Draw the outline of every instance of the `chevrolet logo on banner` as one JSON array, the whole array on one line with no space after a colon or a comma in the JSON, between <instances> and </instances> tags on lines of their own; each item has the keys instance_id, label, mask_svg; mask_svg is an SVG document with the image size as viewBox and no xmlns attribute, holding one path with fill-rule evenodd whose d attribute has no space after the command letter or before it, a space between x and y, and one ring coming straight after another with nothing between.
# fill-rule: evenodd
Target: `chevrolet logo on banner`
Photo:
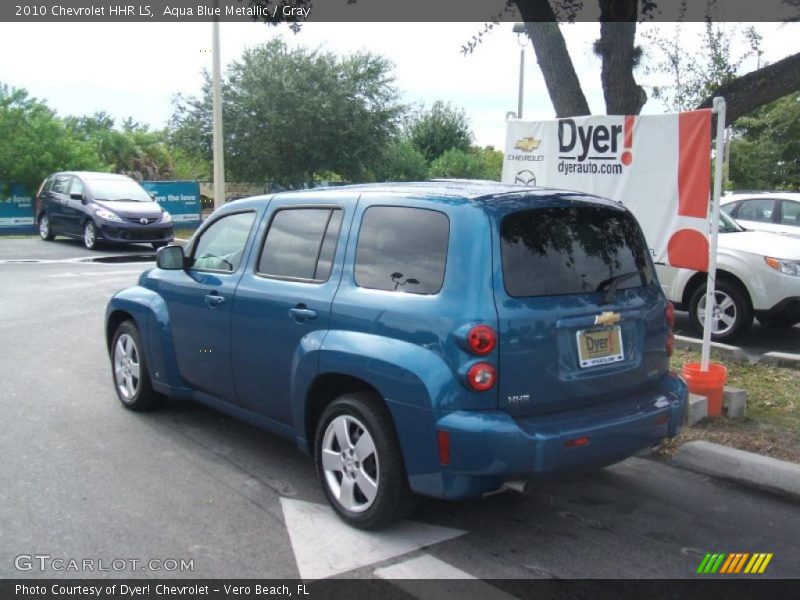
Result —
<instances>
[{"instance_id":1,"label":"chevrolet logo on banner","mask_svg":"<svg viewBox=\"0 0 800 600\"><path fill-rule=\"evenodd\" d=\"M525 137L516 141L514 148L526 152L530 152L539 148L541 141L533 137Z\"/></svg>"},{"instance_id":2,"label":"chevrolet logo on banner","mask_svg":"<svg viewBox=\"0 0 800 600\"><path fill-rule=\"evenodd\" d=\"M697 574L763 574L767 566L773 557L773 553L732 553L728 554L724 553L707 553L696 570Z\"/></svg>"}]
</instances>

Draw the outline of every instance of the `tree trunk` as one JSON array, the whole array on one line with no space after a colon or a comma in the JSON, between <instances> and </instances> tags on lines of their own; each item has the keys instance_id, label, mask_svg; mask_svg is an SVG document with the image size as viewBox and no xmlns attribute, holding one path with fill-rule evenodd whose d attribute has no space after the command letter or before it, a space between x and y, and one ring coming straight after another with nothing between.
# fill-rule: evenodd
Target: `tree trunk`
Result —
<instances>
[{"instance_id":1,"label":"tree trunk","mask_svg":"<svg viewBox=\"0 0 800 600\"><path fill-rule=\"evenodd\" d=\"M590 114L589 108L576 73L563 36L556 21L556 17L548 0L515 0L526 27L527 34L531 40L547 89L557 117L577 116Z\"/></svg>"},{"instance_id":2,"label":"tree trunk","mask_svg":"<svg viewBox=\"0 0 800 600\"><path fill-rule=\"evenodd\" d=\"M726 101L726 127L741 117L760 107L776 100L800 89L800 52L789 56L777 62L739 77L715 90L712 96L703 101L697 108L711 108L713 103L713 97L720 96L724 97Z\"/></svg>"},{"instance_id":3,"label":"tree trunk","mask_svg":"<svg viewBox=\"0 0 800 600\"><path fill-rule=\"evenodd\" d=\"M644 89L635 82L633 70L641 54L641 50L635 46L635 38L638 10L638 0L600 0L601 16L600 38L595 45L595 49L602 59L601 81L606 105L606 113L616 115L639 114L647 99L647 95Z\"/></svg>"}]
</instances>

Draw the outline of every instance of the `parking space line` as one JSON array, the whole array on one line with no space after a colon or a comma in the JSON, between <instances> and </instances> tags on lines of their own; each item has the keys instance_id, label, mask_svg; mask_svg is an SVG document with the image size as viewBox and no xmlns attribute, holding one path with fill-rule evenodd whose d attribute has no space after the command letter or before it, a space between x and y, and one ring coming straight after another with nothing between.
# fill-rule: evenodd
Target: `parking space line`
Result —
<instances>
[{"instance_id":1,"label":"parking space line","mask_svg":"<svg viewBox=\"0 0 800 600\"><path fill-rule=\"evenodd\" d=\"M462 600L511 600L515 597L479 579L474 576L428 554L426 554L387 567L376 569L373 574L382 579L389 580L404 591L421 600L437 600L442 597L456 597Z\"/></svg>"}]
</instances>

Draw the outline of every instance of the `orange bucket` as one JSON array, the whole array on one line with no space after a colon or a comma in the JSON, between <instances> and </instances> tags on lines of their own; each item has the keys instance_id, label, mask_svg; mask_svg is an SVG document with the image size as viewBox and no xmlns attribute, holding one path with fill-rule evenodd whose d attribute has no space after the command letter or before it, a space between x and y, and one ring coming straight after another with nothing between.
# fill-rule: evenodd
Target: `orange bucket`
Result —
<instances>
[{"instance_id":1,"label":"orange bucket","mask_svg":"<svg viewBox=\"0 0 800 600\"><path fill-rule=\"evenodd\" d=\"M716 363L709 363L708 371L702 372L700 363L690 362L683 365L682 373L691 393L706 396L708 400L708 416L721 416L722 412L724 387L727 379L727 369L724 365Z\"/></svg>"}]
</instances>

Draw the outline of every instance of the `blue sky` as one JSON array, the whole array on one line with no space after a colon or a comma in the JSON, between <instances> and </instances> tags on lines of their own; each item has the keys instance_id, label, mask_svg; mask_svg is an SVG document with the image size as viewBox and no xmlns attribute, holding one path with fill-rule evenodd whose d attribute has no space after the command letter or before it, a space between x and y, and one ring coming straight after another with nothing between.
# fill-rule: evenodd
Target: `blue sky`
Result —
<instances>
[{"instance_id":1,"label":"blue sky","mask_svg":"<svg viewBox=\"0 0 800 600\"><path fill-rule=\"evenodd\" d=\"M211 23L84 23L64 25L56 23L0 23L0 80L44 99L61 114L90 114L101 109L120 119L130 116L153 127L163 127L171 113L171 98L175 93L198 94L201 83L201 69L211 67ZM461 45L484 27L482 23L310 23L297 36L285 28L253 23L222 23L222 63L235 59L245 48L281 35L289 44L324 48L339 53L367 50L385 55L394 63L397 84L406 102L448 101L466 110L478 144L503 147L506 112L516 110L520 46L509 22L498 25L472 55L462 56ZM592 111L603 112L598 62L590 48L598 33L598 25L583 23L562 27ZM529 119L552 119L553 110L529 43L526 47L524 118ZM800 25L757 24L764 37L764 60L773 61L800 50ZM697 49L697 35L703 25L689 24L682 27L687 53ZM644 112L664 112L664 106L650 99ZM649 25L666 31L675 24ZM640 82L653 84L655 80L639 75ZM756 67L746 63L745 71Z\"/></svg>"}]
</instances>

